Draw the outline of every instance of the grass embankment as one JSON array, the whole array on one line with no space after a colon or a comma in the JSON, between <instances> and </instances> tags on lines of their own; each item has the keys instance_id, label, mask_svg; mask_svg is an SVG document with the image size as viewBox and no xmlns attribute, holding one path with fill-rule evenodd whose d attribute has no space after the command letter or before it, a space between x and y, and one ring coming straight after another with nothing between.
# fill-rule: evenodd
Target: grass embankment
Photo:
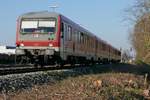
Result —
<instances>
[{"instance_id":1,"label":"grass embankment","mask_svg":"<svg viewBox=\"0 0 150 100\"><path fill-rule=\"evenodd\" d=\"M148 98L149 94L149 85L147 81L145 81L145 73L149 74L150 70L150 67L130 65L120 64L118 65L107 65L99 66L88 68L79 68L73 69L74 72L68 76L53 84L49 83L45 85L39 86L35 86L28 90L23 91L14 93L7 94L1 94L1 99L6 98L4 99L17 100L82 100L80 99L91 100L95 99L98 100L109 100L107 99L114 100L129 100L127 99L142 100ZM78 73L80 74L76 74L76 72Z\"/></svg>"}]
</instances>

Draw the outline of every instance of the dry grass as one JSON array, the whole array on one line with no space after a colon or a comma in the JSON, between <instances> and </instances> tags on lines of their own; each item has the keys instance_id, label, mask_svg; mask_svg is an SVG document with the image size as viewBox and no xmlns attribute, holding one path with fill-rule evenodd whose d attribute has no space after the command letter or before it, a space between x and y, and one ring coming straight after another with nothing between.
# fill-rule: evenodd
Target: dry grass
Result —
<instances>
[{"instance_id":1,"label":"dry grass","mask_svg":"<svg viewBox=\"0 0 150 100\"><path fill-rule=\"evenodd\" d=\"M117 73L106 73L108 74L86 75L75 77L70 77L67 79L60 81L53 85L49 85L37 86L34 87L30 90L26 90L21 92L6 94L8 95L1 95L1 99L5 98L4 97L8 99L6 100L94 100L92 99L99 100L109 100L107 99L114 100L118 100L123 99L121 100L132 99L144 99L143 92L144 88L145 89L143 81L145 81L144 80L143 76L136 76L132 74Z\"/></svg>"},{"instance_id":2,"label":"dry grass","mask_svg":"<svg viewBox=\"0 0 150 100\"><path fill-rule=\"evenodd\" d=\"M64 73L58 74L60 80L58 80L52 84L51 83L47 83L42 85L35 85L30 89L22 91L22 90L13 93L9 93L5 94L5 93L0 94L0 100L94 100L141 100L145 99L149 97L149 89L150 86L147 79L145 83L145 73L150 74L150 67L148 66L140 66L123 64L119 64L117 65L107 65L98 66L87 68L81 68L73 69L73 72L68 73Z\"/></svg>"}]
</instances>

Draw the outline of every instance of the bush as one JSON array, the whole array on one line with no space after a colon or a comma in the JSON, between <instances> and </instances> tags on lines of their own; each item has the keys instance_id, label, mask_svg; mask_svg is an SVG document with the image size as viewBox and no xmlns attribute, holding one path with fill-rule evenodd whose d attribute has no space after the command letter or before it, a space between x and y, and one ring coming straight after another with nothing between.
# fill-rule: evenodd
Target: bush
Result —
<instances>
[{"instance_id":1,"label":"bush","mask_svg":"<svg viewBox=\"0 0 150 100\"><path fill-rule=\"evenodd\" d=\"M143 60L139 59L134 62L138 65L145 65L145 62Z\"/></svg>"}]
</instances>

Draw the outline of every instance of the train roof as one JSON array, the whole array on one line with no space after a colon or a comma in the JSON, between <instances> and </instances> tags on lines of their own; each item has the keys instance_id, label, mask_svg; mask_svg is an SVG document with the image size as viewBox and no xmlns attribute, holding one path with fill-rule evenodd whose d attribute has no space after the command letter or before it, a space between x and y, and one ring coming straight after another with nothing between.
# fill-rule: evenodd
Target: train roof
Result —
<instances>
[{"instance_id":1,"label":"train roof","mask_svg":"<svg viewBox=\"0 0 150 100\"><path fill-rule=\"evenodd\" d=\"M55 17L59 16L61 14L54 12L43 11L39 12L32 12L26 13L18 17L21 18L42 18Z\"/></svg>"},{"instance_id":2,"label":"train roof","mask_svg":"<svg viewBox=\"0 0 150 100\"><path fill-rule=\"evenodd\" d=\"M26 13L20 16L19 15L19 19L26 18L42 18L55 17L61 16L61 18L67 22L68 22L73 25L78 29L79 29L84 32L88 33L88 35L92 36L96 36L94 34L84 28L80 25L75 23L71 20L63 15L59 13L53 12L43 11L39 11L41 12L32 12Z\"/></svg>"},{"instance_id":3,"label":"train roof","mask_svg":"<svg viewBox=\"0 0 150 100\"><path fill-rule=\"evenodd\" d=\"M68 18L61 14L60 13L61 18L67 22L69 22L69 24L71 24L77 29L78 29L82 32L86 32L86 34L91 36L96 37L96 35L95 35L91 32L85 28L81 26L81 25L74 22Z\"/></svg>"}]
</instances>

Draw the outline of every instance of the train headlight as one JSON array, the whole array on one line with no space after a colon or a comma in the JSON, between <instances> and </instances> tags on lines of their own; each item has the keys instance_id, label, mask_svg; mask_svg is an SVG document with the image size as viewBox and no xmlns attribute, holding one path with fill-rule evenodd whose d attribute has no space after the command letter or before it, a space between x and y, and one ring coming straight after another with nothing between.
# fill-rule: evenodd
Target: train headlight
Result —
<instances>
[{"instance_id":1,"label":"train headlight","mask_svg":"<svg viewBox=\"0 0 150 100\"><path fill-rule=\"evenodd\" d=\"M49 43L49 46L52 47L53 47L53 44Z\"/></svg>"},{"instance_id":2,"label":"train headlight","mask_svg":"<svg viewBox=\"0 0 150 100\"><path fill-rule=\"evenodd\" d=\"M22 44L21 42L20 46L24 46L23 42Z\"/></svg>"}]
</instances>

